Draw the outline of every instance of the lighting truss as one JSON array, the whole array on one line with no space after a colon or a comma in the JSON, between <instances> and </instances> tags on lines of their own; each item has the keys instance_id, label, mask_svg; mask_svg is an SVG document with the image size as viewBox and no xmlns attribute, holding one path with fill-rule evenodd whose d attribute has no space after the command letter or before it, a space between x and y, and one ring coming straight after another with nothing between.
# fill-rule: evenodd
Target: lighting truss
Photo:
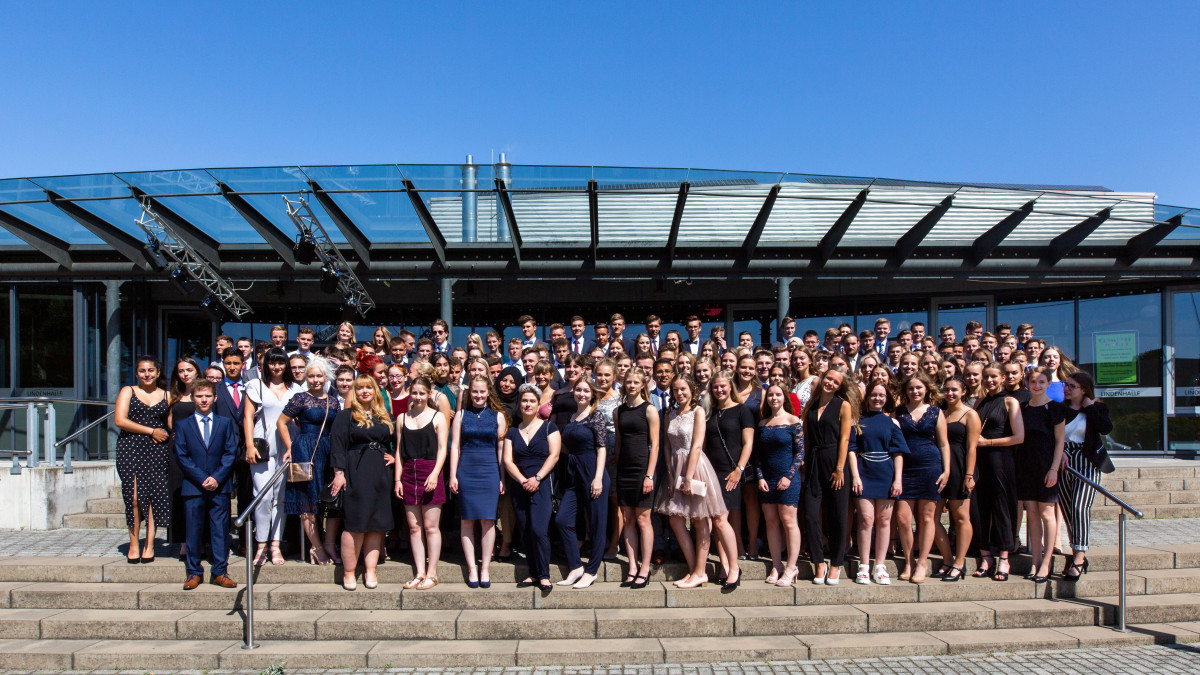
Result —
<instances>
[{"instance_id":1,"label":"lighting truss","mask_svg":"<svg viewBox=\"0 0 1200 675\"><path fill-rule=\"evenodd\" d=\"M303 195L293 201L284 195L288 216L297 227L301 237L310 237L315 244L316 254L322 265L323 277L322 287L336 278L336 288L329 290L339 292L342 296L346 309L355 311L365 318L367 311L374 307L375 303L348 263L312 211Z\"/></svg>"},{"instance_id":2,"label":"lighting truss","mask_svg":"<svg viewBox=\"0 0 1200 675\"><path fill-rule=\"evenodd\" d=\"M169 273L181 271L201 286L207 293L202 302L202 308L209 312L214 310L213 303L217 303L236 319L240 319L252 313L252 309L235 288L226 280L173 229L160 215L155 212L149 198L139 200L143 214L136 222L148 235L148 247L155 259L161 256Z\"/></svg>"}]
</instances>

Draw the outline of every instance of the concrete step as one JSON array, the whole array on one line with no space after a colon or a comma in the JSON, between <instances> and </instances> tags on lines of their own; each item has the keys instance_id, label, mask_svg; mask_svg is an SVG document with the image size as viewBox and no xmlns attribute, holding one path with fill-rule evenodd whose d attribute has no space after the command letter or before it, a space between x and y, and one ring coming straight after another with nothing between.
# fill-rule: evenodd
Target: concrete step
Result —
<instances>
[{"instance_id":1,"label":"concrete step","mask_svg":"<svg viewBox=\"0 0 1200 675\"><path fill-rule=\"evenodd\" d=\"M122 486L119 484L109 487L108 498L121 499L122 497Z\"/></svg>"},{"instance_id":2,"label":"concrete step","mask_svg":"<svg viewBox=\"0 0 1200 675\"><path fill-rule=\"evenodd\" d=\"M92 514L100 514L119 515L124 516L125 508L123 499L119 495L115 498L105 498L88 500L87 505L87 513Z\"/></svg>"},{"instance_id":3,"label":"concrete step","mask_svg":"<svg viewBox=\"0 0 1200 675\"><path fill-rule=\"evenodd\" d=\"M976 653L1125 645L1185 643L1200 640L1200 622L1133 624L1125 635L1097 626L877 633L841 633L753 636L453 640L261 640L256 650L243 650L237 641L225 639L204 640L0 639L0 656L6 668L32 670L138 669L155 671L237 669L264 669L282 662L289 669L433 667L576 665L596 666L630 664L863 658Z\"/></svg>"},{"instance_id":4,"label":"concrete step","mask_svg":"<svg viewBox=\"0 0 1200 675\"><path fill-rule=\"evenodd\" d=\"M118 514L100 514L92 513L72 514L63 516L63 527L71 529L126 529L125 517L123 511Z\"/></svg>"}]
</instances>

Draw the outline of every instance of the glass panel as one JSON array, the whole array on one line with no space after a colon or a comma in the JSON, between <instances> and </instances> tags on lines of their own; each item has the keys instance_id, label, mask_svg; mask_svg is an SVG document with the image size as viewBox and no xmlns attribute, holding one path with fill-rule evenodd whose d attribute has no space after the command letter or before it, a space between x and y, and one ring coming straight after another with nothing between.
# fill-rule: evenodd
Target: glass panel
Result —
<instances>
[{"instance_id":1,"label":"glass panel","mask_svg":"<svg viewBox=\"0 0 1200 675\"><path fill-rule=\"evenodd\" d=\"M1155 293L1083 299L1079 300L1079 367L1089 372L1096 380L1098 396L1110 407L1115 429L1110 436L1116 443L1137 450L1162 450L1162 399L1161 322L1160 293Z\"/></svg>"},{"instance_id":2,"label":"glass panel","mask_svg":"<svg viewBox=\"0 0 1200 675\"><path fill-rule=\"evenodd\" d=\"M113 174L90 174L69 176L47 177L32 179L35 183L68 199L81 198L95 198L126 197L130 196L131 192L128 184Z\"/></svg>"},{"instance_id":3,"label":"glass panel","mask_svg":"<svg viewBox=\"0 0 1200 675\"><path fill-rule=\"evenodd\" d=\"M9 357L12 347L10 343L10 291L8 287L0 286L0 388L7 388L11 385L10 372L11 359Z\"/></svg>"},{"instance_id":4,"label":"glass panel","mask_svg":"<svg viewBox=\"0 0 1200 675\"><path fill-rule=\"evenodd\" d=\"M941 326L951 326L955 332L956 340L961 341L965 335L965 325L971 321L977 321L987 327L987 304L983 302L964 302L958 303L950 302L938 304L936 316L937 327L932 334L940 335Z\"/></svg>"},{"instance_id":5,"label":"glass panel","mask_svg":"<svg viewBox=\"0 0 1200 675\"><path fill-rule=\"evenodd\" d=\"M144 213L139 203L131 197L126 198L105 200L74 202L79 206L97 216L106 222L140 240L146 240L147 234L137 223Z\"/></svg>"},{"instance_id":6,"label":"glass panel","mask_svg":"<svg viewBox=\"0 0 1200 675\"><path fill-rule=\"evenodd\" d=\"M873 187L866 202L847 230L841 242L851 245L892 245L914 225L950 194L953 190L937 190Z\"/></svg>"},{"instance_id":7,"label":"glass panel","mask_svg":"<svg viewBox=\"0 0 1200 675\"><path fill-rule=\"evenodd\" d=\"M1154 194L1122 194L1123 199L1112 210L1110 217L1083 241L1085 245L1096 244L1117 244L1122 243L1152 227L1154 223Z\"/></svg>"},{"instance_id":8,"label":"glass panel","mask_svg":"<svg viewBox=\"0 0 1200 675\"><path fill-rule=\"evenodd\" d=\"M1180 292L1173 295L1173 361L1171 367L1174 376L1175 404L1176 408L1191 407L1200 407L1200 292ZM1200 440L1199 436L1190 440Z\"/></svg>"},{"instance_id":9,"label":"glass panel","mask_svg":"<svg viewBox=\"0 0 1200 675\"><path fill-rule=\"evenodd\" d=\"M226 184L234 191L297 193L310 190L306 175L297 167L264 167L260 168L211 169L207 171L218 180Z\"/></svg>"},{"instance_id":10,"label":"glass panel","mask_svg":"<svg viewBox=\"0 0 1200 675\"><path fill-rule=\"evenodd\" d=\"M317 182L326 190L404 190L401 172L395 164L381 165L319 166L310 166L302 167L304 173Z\"/></svg>"},{"instance_id":11,"label":"glass panel","mask_svg":"<svg viewBox=\"0 0 1200 675\"><path fill-rule=\"evenodd\" d=\"M857 317L856 332L869 331L874 332L876 321L882 318L888 319L889 323L888 339L893 341L902 330L912 331L913 323L925 323L924 335L937 338L937 331L929 331L928 320L928 314L926 310L913 307L898 309L894 308L884 309L880 311L862 311L860 306L860 312Z\"/></svg>"},{"instance_id":12,"label":"glass panel","mask_svg":"<svg viewBox=\"0 0 1200 675\"><path fill-rule=\"evenodd\" d=\"M993 226L1034 198L1036 194L1018 193L1006 191L965 188L956 193L953 204L926 237L926 242L952 243L970 243Z\"/></svg>"},{"instance_id":13,"label":"glass panel","mask_svg":"<svg viewBox=\"0 0 1200 675\"><path fill-rule=\"evenodd\" d=\"M27 245L24 241L7 230L2 228L4 227L0 223L0 246L23 246Z\"/></svg>"},{"instance_id":14,"label":"glass panel","mask_svg":"<svg viewBox=\"0 0 1200 675\"><path fill-rule=\"evenodd\" d=\"M861 186L852 188L793 182L785 182L782 186L762 234L760 242L783 242L814 245L820 241L861 191Z\"/></svg>"},{"instance_id":15,"label":"glass panel","mask_svg":"<svg viewBox=\"0 0 1200 675\"><path fill-rule=\"evenodd\" d=\"M1001 305L996 308L997 323L1008 323L1015 335L1020 324L1027 323L1032 324L1034 337L1044 340L1047 346L1057 347L1072 360L1077 352L1076 344L1075 307L1073 300L1058 300L1060 301L1028 302Z\"/></svg>"},{"instance_id":16,"label":"glass panel","mask_svg":"<svg viewBox=\"0 0 1200 675\"><path fill-rule=\"evenodd\" d=\"M1038 198L1033 211L1006 239L1006 243L1025 244L1032 242L1047 243L1053 238L1107 207L1115 204L1117 200L1107 199L1100 199L1084 196L1049 193Z\"/></svg>"},{"instance_id":17,"label":"glass panel","mask_svg":"<svg viewBox=\"0 0 1200 675\"><path fill-rule=\"evenodd\" d=\"M1169 451L1177 453L1189 453L1193 456L1200 452L1200 417L1193 416L1178 415L1167 418L1167 427Z\"/></svg>"},{"instance_id":18,"label":"glass panel","mask_svg":"<svg viewBox=\"0 0 1200 675\"><path fill-rule=\"evenodd\" d=\"M139 173L122 173L116 174L123 180L137 187L149 195L179 194L183 193L196 194L204 193L215 194L220 192L215 179L207 172L203 170L181 170L177 171L143 172Z\"/></svg>"},{"instance_id":19,"label":"glass panel","mask_svg":"<svg viewBox=\"0 0 1200 675\"><path fill-rule=\"evenodd\" d=\"M21 286L17 288L18 317L17 344L19 362L16 386L26 388L69 388L74 386L73 359L68 356L74 353L73 299L70 287L40 286Z\"/></svg>"},{"instance_id":20,"label":"glass panel","mask_svg":"<svg viewBox=\"0 0 1200 675\"><path fill-rule=\"evenodd\" d=\"M46 195L43 189L26 179L9 179L7 180L0 180L0 203L15 201L42 200L46 200Z\"/></svg>"},{"instance_id":21,"label":"glass panel","mask_svg":"<svg viewBox=\"0 0 1200 675\"><path fill-rule=\"evenodd\" d=\"M212 322L193 311L171 311L164 313L164 325L163 333L165 337L164 366L168 372L177 359L191 356L204 366L212 360L211 355L213 350L212 329Z\"/></svg>"},{"instance_id":22,"label":"glass panel","mask_svg":"<svg viewBox=\"0 0 1200 675\"><path fill-rule=\"evenodd\" d=\"M646 241L665 244L668 238L678 196L678 187L674 189L643 190L599 191L598 198L599 230L602 244L619 245L624 242L635 241Z\"/></svg>"},{"instance_id":23,"label":"glass panel","mask_svg":"<svg viewBox=\"0 0 1200 675\"><path fill-rule=\"evenodd\" d=\"M510 192L512 207L523 241L527 243L590 242L591 235L588 196L584 193L532 193Z\"/></svg>"},{"instance_id":24,"label":"glass panel","mask_svg":"<svg viewBox=\"0 0 1200 675\"><path fill-rule=\"evenodd\" d=\"M802 316L796 316L796 330L794 335L803 338L808 331L816 331L818 343L823 343L825 339L825 334L828 329L837 327L844 323L854 326L855 319L853 315L844 314L844 315Z\"/></svg>"},{"instance_id":25,"label":"glass panel","mask_svg":"<svg viewBox=\"0 0 1200 675\"><path fill-rule=\"evenodd\" d=\"M511 170L511 179L509 185L510 189L521 189L586 190L588 182L593 176L593 168L586 166L546 166L512 165ZM408 167L402 168L408 176Z\"/></svg>"},{"instance_id":26,"label":"glass panel","mask_svg":"<svg viewBox=\"0 0 1200 675\"><path fill-rule=\"evenodd\" d=\"M271 194L269 195L242 195L242 197L262 215L288 236L298 236L298 231L296 226L287 214L287 207L281 194ZM346 243L346 239L334 222L310 192L304 196L313 214L321 224L333 242L341 244ZM288 198L294 200L298 198L298 193L288 193Z\"/></svg>"},{"instance_id":27,"label":"glass panel","mask_svg":"<svg viewBox=\"0 0 1200 675\"><path fill-rule=\"evenodd\" d=\"M403 165L398 168L415 186L439 230L448 242L463 242L463 206L463 167L454 165ZM476 241L497 241L497 204L494 192L493 166L485 164L477 164L475 182L473 192L476 204ZM413 211L412 218L415 228L404 241L427 242L428 238ZM405 194L405 199L411 212L411 201Z\"/></svg>"},{"instance_id":28,"label":"glass panel","mask_svg":"<svg viewBox=\"0 0 1200 675\"><path fill-rule=\"evenodd\" d=\"M699 193L694 189L689 193L681 221L680 242L731 241L743 241L766 198L769 188L754 186L729 188L708 188Z\"/></svg>"},{"instance_id":29,"label":"glass panel","mask_svg":"<svg viewBox=\"0 0 1200 675\"><path fill-rule=\"evenodd\" d=\"M407 193L383 192L343 193L329 195L339 207L371 241L412 243L417 242L428 242L429 238L419 220ZM444 236L449 240L452 232L447 230L436 214L433 219L441 228ZM458 210L458 219L461 223L461 201L457 196L451 199Z\"/></svg>"},{"instance_id":30,"label":"glass panel","mask_svg":"<svg viewBox=\"0 0 1200 675\"><path fill-rule=\"evenodd\" d=\"M52 204L45 202L28 204L12 204L2 207L4 211L70 244L103 244L102 240Z\"/></svg>"},{"instance_id":31,"label":"glass panel","mask_svg":"<svg viewBox=\"0 0 1200 675\"><path fill-rule=\"evenodd\" d=\"M772 186L782 181L784 174L776 172L724 171L726 170L689 169L687 178L693 190L704 190L710 187L745 186Z\"/></svg>"},{"instance_id":32,"label":"glass panel","mask_svg":"<svg viewBox=\"0 0 1200 675\"><path fill-rule=\"evenodd\" d=\"M688 169L664 168L597 167L592 168L593 179L597 182L599 191L612 190L641 190L648 189L677 191L679 184L688 178Z\"/></svg>"},{"instance_id":33,"label":"glass panel","mask_svg":"<svg viewBox=\"0 0 1200 675\"><path fill-rule=\"evenodd\" d=\"M158 201L219 242L236 244L249 243L263 243L264 239L258 233L223 197L207 195L159 198Z\"/></svg>"}]
</instances>

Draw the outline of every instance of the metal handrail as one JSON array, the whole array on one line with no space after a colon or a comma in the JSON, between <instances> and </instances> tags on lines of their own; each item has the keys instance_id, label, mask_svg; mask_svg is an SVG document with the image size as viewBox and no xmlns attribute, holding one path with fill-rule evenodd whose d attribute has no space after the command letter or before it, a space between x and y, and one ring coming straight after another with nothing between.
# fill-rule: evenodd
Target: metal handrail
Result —
<instances>
[{"instance_id":1,"label":"metal handrail","mask_svg":"<svg viewBox=\"0 0 1200 675\"><path fill-rule=\"evenodd\" d=\"M1131 513L1139 519L1143 518L1143 513L1131 506L1108 490L1064 462L1063 467L1077 478L1089 485L1122 508L1119 517L1118 533L1119 561L1119 604L1115 630L1119 632L1128 632L1126 625L1126 579L1127 575L1126 552L1127 541L1126 532L1127 512Z\"/></svg>"},{"instance_id":2,"label":"metal handrail","mask_svg":"<svg viewBox=\"0 0 1200 675\"><path fill-rule=\"evenodd\" d=\"M103 416L86 425L63 439L57 442L53 446L56 450L62 446L74 440L78 437L91 430L111 417L115 415L115 410L107 413Z\"/></svg>"},{"instance_id":3,"label":"metal handrail","mask_svg":"<svg viewBox=\"0 0 1200 675\"><path fill-rule=\"evenodd\" d=\"M15 403L68 403L98 405L109 407L114 407L116 403L108 401L84 399L75 399L39 396L41 397L24 397L0 398L0 404Z\"/></svg>"},{"instance_id":4,"label":"metal handrail","mask_svg":"<svg viewBox=\"0 0 1200 675\"><path fill-rule=\"evenodd\" d=\"M253 539L253 520L252 515L258 504L272 491L273 487L281 478L288 469L292 461L283 461L276 472L244 509L239 505L239 515L235 522L235 527L244 527L243 542L246 564L247 579L246 602L246 617L244 623L244 642L241 649L251 650L257 647L254 643L253 590L254 579L253 558L250 549Z\"/></svg>"}]
</instances>

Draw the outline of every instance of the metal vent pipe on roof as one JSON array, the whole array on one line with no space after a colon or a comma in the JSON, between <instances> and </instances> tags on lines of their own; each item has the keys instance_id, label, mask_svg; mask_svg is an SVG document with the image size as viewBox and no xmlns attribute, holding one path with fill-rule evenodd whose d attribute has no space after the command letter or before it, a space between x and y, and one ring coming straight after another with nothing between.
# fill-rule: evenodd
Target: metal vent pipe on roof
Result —
<instances>
[{"instance_id":1,"label":"metal vent pipe on roof","mask_svg":"<svg viewBox=\"0 0 1200 675\"><path fill-rule=\"evenodd\" d=\"M477 195L474 191L477 187L477 167L473 162L473 156L469 153L466 157L466 162L462 167L462 190L461 196L462 218L462 242L477 242Z\"/></svg>"},{"instance_id":2,"label":"metal vent pipe on roof","mask_svg":"<svg viewBox=\"0 0 1200 675\"><path fill-rule=\"evenodd\" d=\"M495 173L496 177L503 181L506 188L511 188L511 164L507 163L506 158L506 153L501 152L499 156L499 161L495 166ZM497 241L506 242L510 241L510 230L505 211L497 206L496 210L497 224Z\"/></svg>"}]
</instances>

